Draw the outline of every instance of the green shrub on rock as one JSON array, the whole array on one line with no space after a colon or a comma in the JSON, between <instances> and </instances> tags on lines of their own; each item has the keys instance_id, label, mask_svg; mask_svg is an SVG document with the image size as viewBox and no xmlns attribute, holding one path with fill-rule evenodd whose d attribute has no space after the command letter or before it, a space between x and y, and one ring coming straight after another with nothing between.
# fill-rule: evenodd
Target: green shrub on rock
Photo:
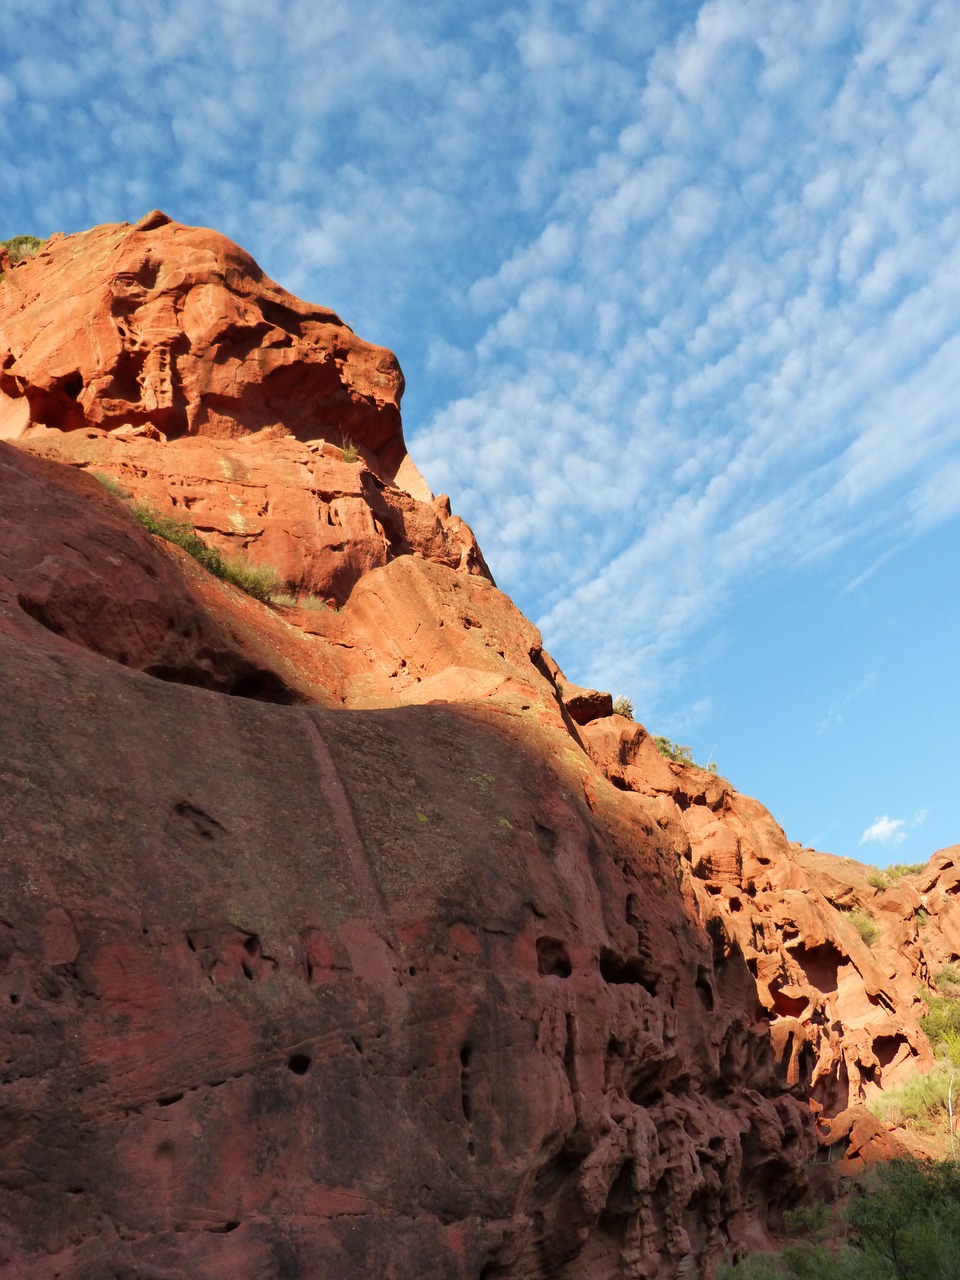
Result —
<instances>
[{"instance_id":1,"label":"green shrub on rock","mask_svg":"<svg viewBox=\"0 0 960 1280\"><path fill-rule=\"evenodd\" d=\"M254 598L269 603L282 584L278 571L271 565L252 565L241 556L225 559L223 577Z\"/></svg>"},{"instance_id":2,"label":"green shrub on rock","mask_svg":"<svg viewBox=\"0 0 960 1280\"><path fill-rule=\"evenodd\" d=\"M960 999L954 996L928 996L928 1013L919 1019L922 1028L934 1047L949 1034L960 1034Z\"/></svg>"},{"instance_id":3,"label":"green shrub on rock","mask_svg":"<svg viewBox=\"0 0 960 1280\"><path fill-rule=\"evenodd\" d=\"M17 264L36 253L45 244L43 240L35 236L27 234L22 234L0 242L0 247L6 248L11 264Z\"/></svg>"},{"instance_id":4,"label":"green shrub on rock","mask_svg":"<svg viewBox=\"0 0 960 1280\"><path fill-rule=\"evenodd\" d=\"M132 512L139 523L149 532L183 549L209 572L222 579L228 577L224 559L217 549L209 546L198 536L192 523L186 518L162 513L145 500L139 500L132 505Z\"/></svg>"},{"instance_id":5,"label":"green shrub on rock","mask_svg":"<svg viewBox=\"0 0 960 1280\"><path fill-rule=\"evenodd\" d=\"M211 547L200 538L191 522L183 517L163 514L149 503L142 500L133 504L131 510L138 521L147 531L170 542L184 550L211 574L238 587L249 595L265 603L270 603L282 584L279 572L270 565L253 565L241 556L225 558L215 547Z\"/></svg>"},{"instance_id":6,"label":"green shrub on rock","mask_svg":"<svg viewBox=\"0 0 960 1280\"><path fill-rule=\"evenodd\" d=\"M856 908L849 913L849 921L855 927L861 938L868 947L873 947L882 934L880 928L867 911L861 908Z\"/></svg>"},{"instance_id":7,"label":"green shrub on rock","mask_svg":"<svg viewBox=\"0 0 960 1280\"><path fill-rule=\"evenodd\" d=\"M953 1079L954 1069L941 1066L925 1074L912 1077L902 1085L886 1089L870 1101L869 1110L881 1121L909 1127L925 1133L942 1132L948 1124L952 1092L956 1092Z\"/></svg>"},{"instance_id":8,"label":"green shrub on rock","mask_svg":"<svg viewBox=\"0 0 960 1280\"><path fill-rule=\"evenodd\" d=\"M900 1159L874 1168L851 1198L843 1216L855 1239L835 1250L816 1243L791 1245L771 1255L754 1255L720 1268L717 1280L957 1280L960 1275L960 1166L951 1161L938 1163Z\"/></svg>"},{"instance_id":9,"label":"green shrub on rock","mask_svg":"<svg viewBox=\"0 0 960 1280\"><path fill-rule=\"evenodd\" d=\"M718 770L717 764L711 761L706 766L702 766L693 760L691 747L675 743L663 735L654 735L654 742L660 755L674 762L697 768L702 768L709 772L716 774Z\"/></svg>"}]
</instances>

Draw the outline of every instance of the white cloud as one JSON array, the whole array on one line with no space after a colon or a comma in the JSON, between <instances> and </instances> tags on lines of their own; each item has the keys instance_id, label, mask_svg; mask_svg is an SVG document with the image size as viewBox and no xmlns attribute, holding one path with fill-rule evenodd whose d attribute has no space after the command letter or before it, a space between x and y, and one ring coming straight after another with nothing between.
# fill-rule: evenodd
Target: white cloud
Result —
<instances>
[{"instance_id":1,"label":"white cloud","mask_svg":"<svg viewBox=\"0 0 960 1280\"><path fill-rule=\"evenodd\" d=\"M879 817L863 832L859 842L862 845L867 843L896 844L902 843L905 838L905 823L903 819L891 819L886 815Z\"/></svg>"}]
</instances>

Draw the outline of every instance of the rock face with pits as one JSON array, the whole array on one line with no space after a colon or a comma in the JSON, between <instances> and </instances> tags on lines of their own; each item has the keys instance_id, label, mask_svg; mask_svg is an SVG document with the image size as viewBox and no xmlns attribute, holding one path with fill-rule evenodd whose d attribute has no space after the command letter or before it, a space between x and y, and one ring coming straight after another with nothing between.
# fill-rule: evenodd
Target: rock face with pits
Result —
<instances>
[{"instance_id":1,"label":"rock face with pits","mask_svg":"<svg viewBox=\"0 0 960 1280\"><path fill-rule=\"evenodd\" d=\"M1 446L0 667L5 674L5 744L0 786L4 896L0 1014L5 1110L0 1201L0 1260L10 1274L41 1278L120 1274L251 1276L675 1275L719 1256L730 1240L763 1240L771 1217L803 1191L816 1144L805 1100L784 1079L738 947L703 928L683 903L673 850L639 808L601 776L569 735L538 633L487 580L406 555L366 575L341 612L274 611L206 575L183 553L149 536L89 475Z\"/></svg>"},{"instance_id":2,"label":"rock face with pits","mask_svg":"<svg viewBox=\"0 0 960 1280\"><path fill-rule=\"evenodd\" d=\"M885 889L870 884L870 867L791 844L761 803L736 792L724 779L697 767L664 759L644 727L613 715L590 722L579 730L593 759L615 785L642 798L647 810L671 841L699 917L738 943L753 978L787 1079L801 1087L825 1123L934 1065L930 1046L917 1021L927 1008L923 995L936 968L960 957L960 936L951 932L960 884L949 850L933 859L927 871ZM865 938L857 927L858 920L868 928Z\"/></svg>"},{"instance_id":3,"label":"rock face with pits","mask_svg":"<svg viewBox=\"0 0 960 1280\"><path fill-rule=\"evenodd\" d=\"M401 380L393 356L361 343L336 317L287 296L229 241L151 215L139 224L54 241L0 284L0 361L7 443L0 443L0 675L4 688L4 743L0 771L0 1048L4 1139L0 1162L0 1267L27 1280L85 1280L89 1276L367 1278L678 1277L709 1270L727 1248L761 1245L818 1174L813 1104L834 1120L839 1144L864 1153L877 1135L844 1107L930 1054L883 952L868 952L765 810L715 777L663 761L642 728L611 714L610 696L570 686L527 621L491 581L469 532L424 486L405 454L397 409ZM269 608L206 573L182 551L149 535L91 471L193 522L212 543L280 567L299 603ZM305 608L312 591L340 608Z\"/></svg>"}]
</instances>

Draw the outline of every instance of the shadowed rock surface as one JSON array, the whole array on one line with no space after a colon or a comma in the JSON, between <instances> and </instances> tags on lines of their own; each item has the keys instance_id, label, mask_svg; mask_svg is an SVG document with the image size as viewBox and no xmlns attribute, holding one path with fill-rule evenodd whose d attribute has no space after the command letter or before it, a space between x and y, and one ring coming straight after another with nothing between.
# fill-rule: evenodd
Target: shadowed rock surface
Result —
<instances>
[{"instance_id":1,"label":"shadowed rock surface","mask_svg":"<svg viewBox=\"0 0 960 1280\"><path fill-rule=\"evenodd\" d=\"M0 1267L31 1280L87 1280L88 1276L362 1278L681 1277L708 1270L728 1247L757 1247L817 1178L815 1113L830 1117L839 1147L866 1159L886 1136L848 1105L930 1061L909 983L924 953L903 902L872 953L842 914L839 878L788 841L765 809L710 773L664 761L643 728L612 714L609 695L569 685L530 624L493 584L469 531L426 487L405 453L397 408L402 380L391 353L364 345L335 316L285 295L230 241L157 216L54 241L0 284L0 359L7 444L0 444L0 661L4 729L0 768L0 1128ZM89 473L95 469L195 524L209 542L279 567L291 590L317 592L342 608L268 607L210 576L181 550L150 536ZM944 858L923 898L942 915L946 956L958 877ZM120 396L117 369L134 370Z\"/></svg>"}]
</instances>

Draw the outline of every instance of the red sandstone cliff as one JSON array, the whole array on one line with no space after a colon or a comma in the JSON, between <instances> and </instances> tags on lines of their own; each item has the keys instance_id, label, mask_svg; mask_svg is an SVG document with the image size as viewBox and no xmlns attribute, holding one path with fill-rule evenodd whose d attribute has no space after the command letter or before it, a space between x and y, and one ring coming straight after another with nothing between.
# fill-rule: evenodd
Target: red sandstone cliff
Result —
<instances>
[{"instance_id":1,"label":"red sandstone cliff","mask_svg":"<svg viewBox=\"0 0 960 1280\"><path fill-rule=\"evenodd\" d=\"M396 1277L673 1277L707 1269L729 1244L758 1244L808 1185L820 1111L845 1135L844 1109L930 1060L911 983L925 953L906 907L892 911L881 949L868 950L840 910L845 890L787 840L764 808L711 775L662 760L644 730L564 681L534 628L493 584L470 532L429 490L405 452L398 410L402 379L392 354L362 342L334 315L288 296L230 241L153 214L139 222L54 240L0 283L0 432L0 521L0 652L5 717L0 770L0 1033L4 1140L0 1166L0 1262L17 1276ZM192 520L209 543L277 567L294 593L315 593L341 608L266 607L210 576L183 552L145 532L89 471ZM952 957L956 881L944 869L924 893L944 921L936 946ZM872 1139L861 1122L848 1151Z\"/></svg>"}]
</instances>

